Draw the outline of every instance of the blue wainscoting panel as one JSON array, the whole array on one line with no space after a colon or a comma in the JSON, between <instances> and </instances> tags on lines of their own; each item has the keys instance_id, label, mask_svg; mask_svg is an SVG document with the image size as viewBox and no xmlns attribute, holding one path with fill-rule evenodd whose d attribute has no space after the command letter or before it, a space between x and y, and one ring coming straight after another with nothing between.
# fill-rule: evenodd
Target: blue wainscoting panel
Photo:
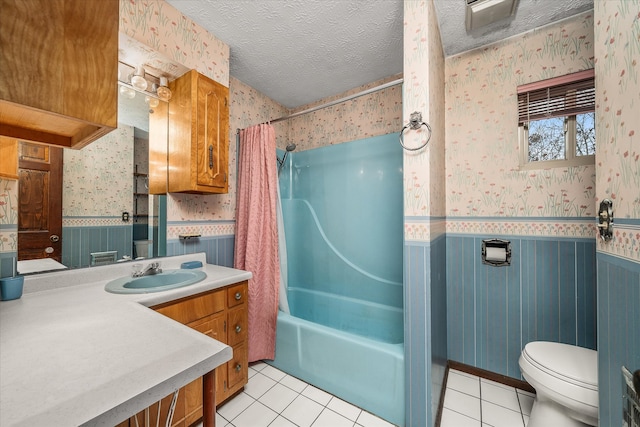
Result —
<instances>
[{"instance_id":1,"label":"blue wainscoting panel","mask_svg":"<svg viewBox=\"0 0 640 427\"><path fill-rule=\"evenodd\" d=\"M172 239L167 241L167 256L172 256L205 252L207 263L221 266L230 267L234 267L234 253L235 235L227 236L209 236L185 240Z\"/></svg>"},{"instance_id":2,"label":"blue wainscoting panel","mask_svg":"<svg viewBox=\"0 0 640 427\"><path fill-rule=\"evenodd\" d=\"M94 252L113 251L117 251L117 259L121 258L126 255L131 256L133 249L133 230L131 225L125 225L123 226L75 226L63 227L62 254L62 263L70 268L78 268L90 266L90 254Z\"/></svg>"},{"instance_id":3,"label":"blue wainscoting panel","mask_svg":"<svg viewBox=\"0 0 640 427\"><path fill-rule=\"evenodd\" d=\"M405 299L404 303L405 323L405 375L406 426L430 426L434 424L438 404L443 387L443 383L446 364L448 358L447 333L446 267L447 239L443 235L430 242L413 242L405 244Z\"/></svg>"},{"instance_id":4,"label":"blue wainscoting panel","mask_svg":"<svg viewBox=\"0 0 640 427\"><path fill-rule=\"evenodd\" d=\"M405 249L405 271L404 275L405 287L405 299L404 304L405 322L405 399L406 415L405 425L410 426L427 426L427 420L431 421L433 416L432 407L427 402L431 402L431 372L430 359L432 342L430 326L431 306L428 302L427 295L430 295L428 276L429 263L427 259L430 247L406 244Z\"/></svg>"},{"instance_id":5,"label":"blue wainscoting panel","mask_svg":"<svg viewBox=\"0 0 640 427\"><path fill-rule=\"evenodd\" d=\"M18 255L17 252L0 252L0 277L11 277L15 273L14 268L16 260Z\"/></svg>"},{"instance_id":6,"label":"blue wainscoting panel","mask_svg":"<svg viewBox=\"0 0 640 427\"><path fill-rule=\"evenodd\" d=\"M596 302L595 241L582 239L564 239L505 237L511 241L512 253L511 266L495 267L481 263L481 242L486 236L452 235L447 234L447 288L448 351L450 359L515 378L521 378L518 361L522 348L529 342L539 340L576 344L590 348L596 347Z\"/></svg>"},{"instance_id":7,"label":"blue wainscoting panel","mask_svg":"<svg viewBox=\"0 0 640 427\"><path fill-rule=\"evenodd\" d=\"M598 294L598 343L599 415L601 426L622 426L622 386L621 367L626 366L631 372L640 369L640 263L597 252Z\"/></svg>"},{"instance_id":8,"label":"blue wainscoting panel","mask_svg":"<svg viewBox=\"0 0 640 427\"><path fill-rule=\"evenodd\" d=\"M431 316L429 325L431 329L431 392L432 420L434 426L441 394L445 391L444 377L448 360L447 331L447 299L446 294L447 290L446 269L446 237L442 235L430 242L430 277L431 299Z\"/></svg>"}]
</instances>

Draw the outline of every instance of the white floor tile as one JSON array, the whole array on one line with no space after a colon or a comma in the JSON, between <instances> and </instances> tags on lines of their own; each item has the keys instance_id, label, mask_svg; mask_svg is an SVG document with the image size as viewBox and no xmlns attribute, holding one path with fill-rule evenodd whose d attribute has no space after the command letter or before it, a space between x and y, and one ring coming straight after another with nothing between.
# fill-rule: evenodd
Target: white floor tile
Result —
<instances>
[{"instance_id":1,"label":"white floor tile","mask_svg":"<svg viewBox=\"0 0 640 427\"><path fill-rule=\"evenodd\" d=\"M482 422L495 427L524 427L522 415L519 411L517 412L487 401L482 401Z\"/></svg>"},{"instance_id":2,"label":"white floor tile","mask_svg":"<svg viewBox=\"0 0 640 427\"><path fill-rule=\"evenodd\" d=\"M262 372L258 372L258 373L249 379L248 383L245 387L245 393L249 395L255 399L259 398L276 384L276 381L262 374Z\"/></svg>"},{"instance_id":3,"label":"white floor tile","mask_svg":"<svg viewBox=\"0 0 640 427\"><path fill-rule=\"evenodd\" d=\"M522 394L535 398L535 393L532 393L524 390L518 389L517 388L517 392L521 394Z\"/></svg>"},{"instance_id":4,"label":"white floor tile","mask_svg":"<svg viewBox=\"0 0 640 427\"><path fill-rule=\"evenodd\" d=\"M266 367L266 366L270 366L263 362L252 362L249 367L255 369L256 371L260 371Z\"/></svg>"},{"instance_id":5,"label":"white floor tile","mask_svg":"<svg viewBox=\"0 0 640 427\"><path fill-rule=\"evenodd\" d=\"M483 401L488 401L505 407L512 410L520 412L520 406L516 392L516 389L512 387L508 388L495 385L497 383L492 383L482 382L481 387L481 397Z\"/></svg>"},{"instance_id":6,"label":"white floor tile","mask_svg":"<svg viewBox=\"0 0 640 427\"><path fill-rule=\"evenodd\" d=\"M249 367L248 370L248 378L250 378L254 376L255 374L259 372L251 367Z\"/></svg>"},{"instance_id":7,"label":"white floor tile","mask_svg":"<svg viewBox=\"0 0 640 427\"><path fill-rule=\"evenodd\" d=\"M363 427L394 427L392 424L374 415L363 410L357 420L357 424Z\"/></svg>"},{"instance_id":8,"label":"white floor tile","mask_svg":"<svg viewBox=\"0 0 640 427\"><path fill-rule=\"evenodd\" d=\"M527 426L529 422L529 418L531 418L527 415L525 415L523 414L524 423L525 427Z\"/></svg>"},{"instance_id":9,"label":"white floor tile","mask_svg":"<svg viewBox=\"0 0 640 427\"><path fill-rule=\"evenodd\" d=\"M440 427L480 427L480 421L466 416L446 408L443 408L442 417Z\"/></svg>"},{"instance_id":10,"label":"white floor tile","mask_svg":"<svg viewBox=\"0 0 640 427\"><path fill-rule=\"evenodd\" d=\"M521 411L524 415L529 415L531 414L531 410L533 406L534 400L535 398L528 393L526 394L522 393L518 390L517 395L520 403L520 407Z\"/></svg>"},{"instance_id":11,"label":"white floor tile","mask_svg":"<svg viewBox=\"0 0 640 427\"><path fill-rule=\"evenodd\" d=\"M299 393L301 393L307 385L308 384L292 376L288 375L287 375L282 379L281 378L280 383Z\"/></svg>"},{"instance_id":12,"label":"white floor tile","mask_svg":"<svg viewBox=\"0 0 640 427\"><path fill-rule=\"evenodd\" d=\"M259 401L279 414L299 395L296 392L283 385L278 383L258 399Z\"/></svg>"},{"instance_id":13,"label":"white floor tile","mask_svg":"<svg viewBox=\"0 0 640 427\"><path fill-rule=\"evenodd\" d=\"M307 397L324 406L328 404L332 397L333 396L326 392L311 385L309 385L303 390L302 395Z\"/></svg>"},{"instance_id":14,"label":"white floor tile","mask_svg":"<svg viewBox=\"0 0 640 427\"><path fill-rule=\"evenodd\" d=\"M243 411L249 407L256 400L247 394L243 392L239 394L219 408L218 408L217 412L228 421L232 421L236 417Z\"/></svg>"},{"instance_id":15,"label":"white floor tile","mask_svg":"<svg viewBox=\"0 0 640 427\"><path fill-rule=\"evenodd\" d=\"M217 411L216 414L216 421L215 426L218 427L225 427L229 424L229 420L224 419ZM201 421L200 423L193 427L203 427L203 425Z\"/></svg>"},{"instance_id":16,"label":"white floor tile","mask_svg":"<svg viewBox=\"0 0 640 427\"><path fill-rule=\"evenodd\" d=\"M474 397L456 390L451 389L447 389L445 393L444 407L477 420L481 420L480 403L480 399Z\"/></svg>"},{"instance_id":17,"label":"white floor tile","mask_svg":"<svg viewBox=\"0 0 640 427\"><path fill-rule=\"evenodd\" d=\"M323 410L323 406L304 396L300 395L280 414L300 427L310 427L315 420L322 411Z\"/></svg>"},{"instance_id":18,"label":"white floor tile","mask_svg":"<svg viewBox=\"0 0 640 427\"><path fill-rule=\"evenodd\" d=\"M328 408L345 417L353 421L356 421L362 410L355 406L336 397L333 397L327 406Z\"/></svg>"},{"instance_id":19,"label":"white floor tile","mask_svg":"<svg viewBox=\"0 0 640 427\"><path fill-rule=\"evenodd\" d=\"M235 418L231 421L234 427L267 427L271 422L277 418L278 414L259 402L255 402Z\"/></svg>"},{"instance_id":20,"label":"white floor tile","mask_svg":"<svg viewBox=\"0 0 640 427\"><path fill-rule=\"evenodd\" d=\"M461 374L450 370L447 378L447 382L446 387L450 388L475 397L480 398L480 382L478 377L473 377Z\"/></svg>"},{"instance_id":21,"label":"white floor tile","mask_svg":"<svg viewBox=\"0 0 640 427\"><path fill-rule=\"evenodd\" d=\"M281 416L279 416L268 426L271 427L298 427L290 421L285 418Z\"/></svg>"},{"instance_id":22,"label":"white floor tile","mask_svg":"<svg viewBox=\"0 0 640 427\"><path fill-rule=\"evenodd\" d=\"M450 373L455 373L459 375L466 376L475 379L476 379L480 378L475 375L465 372L454 369L450 369L449 372Z\"/></svg>"},{"instance_id":23,"label":"white floor tile","mask_svg":"<svg viewBox=\"0 0 640 427\"><path fill-rule=\"evenodd\" d=\"M278 369L270 365L266 365L260 372L263 374L276 381L279 381L283 379L286 375L287 374Z\"/></svg>"},{"instance_id":24,"label":"white floor tile","mask_svg":"<svg viewBox=\"0 0 640 427\"><path fill-rule=\"evenodd\" d=\"M481 384L490 384L494 386L500 387L508 389L513 389L514 387L498 382L483 378L480 378Z\"/></svg>"},{"instance_id":25,"label":"white floor tile","mask_svg":"<svg viewBox=\"0 0 640 427\"><path fill-rule=\"evenodd\" d=\"M329 409L325 408L314 422L311 427L353 427L355 422L346 418L336 413Z\"/></svg>"}]
</instances>

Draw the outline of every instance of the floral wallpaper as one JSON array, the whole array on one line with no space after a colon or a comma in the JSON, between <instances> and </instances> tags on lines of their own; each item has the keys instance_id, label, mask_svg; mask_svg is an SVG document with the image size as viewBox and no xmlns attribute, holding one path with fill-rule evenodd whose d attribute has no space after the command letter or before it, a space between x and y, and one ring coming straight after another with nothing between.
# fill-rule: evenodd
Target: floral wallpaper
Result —
<instances>
[{"instance_id":1,"label":"floral wallpaper","mask_svg":"<svg viewBox=\"0 0 640 427\"><path fill-rule=\"evenodd\" d=\"M133 200L133 166L134 132L131 126L119 124L117 129L80 150L64 149L63 192L63 217L119 217L123 211L132 212Z\"/></svg>"},{"instance_id":2,"label":"floral wallpaper","mask_svg":"<svg viewBox=\"0 0 640 427\"><path fill-rule=\"evenodd\" d=\"M440 36L432 3L412 2L405 2L405 25L411 24L414 28L404 31L404 44L405 48L404 63L404 86L403 123L408 123L412 112L421 112L423 121L431 126L431 138L425 125L418 130L407 129L403 134L404 144L409 147L418 147L429 141L425 148L415 151L404 150L404 190L405 236L408 240L417 240L428 241L444 232L444 222L437 217L444 217L445 165L444 159L445 141L445 126L443 108L445 102L444 93L444 73L445 65ZM428 225L419 217L432 217Z\"/></svg>"},{"instance_id":3,"label":"floral wallpaper","mask_svg":"<svg viewBox=\"0 0 640 427\"><path fill-rule=\"evenodd\" d=\"M18 180L0 178L0 253L13 252L17 252L17 235L18 213Z\"/></svg>"},{"instance_id":4,"label":"floral wallpaper","mask_svg":"<svg viewBox=\"0 0 640 427\"><path fill-rule=\"evenodd\" d=\"M638 120L640 103L640 0L626 0L624 1L597 1L595 5L598 19L595 23L596 81L596 123L602 123L596 129L596 136L598 143L596 148L597 168L597 203L606 198L613 200L614 214L614 239L610 242L606 243L598 239L598 250L640 262L640 124Z\"/></svg>"},{"instance_id":5,"label":"floral wallpaper","mask_svg":"<svg viewBox=\"0 0 640 427\"><path fill-rule=\"evenodd\" d=\"M281 144L279 140L278 147L284 149L290 141L297 145L296 151L304 150L387 134L393 132L399 132L402 126L402 85L396 85L352 100L296 117L286 121L288 128L289 140ZM403 76L399 75L372 82L335 96L325 98L314 103L302 106L290 111L293 113L301 111L345 97L398 79Z\"/></svg>"},{"instance_id":6,"label":"floral wallpaper","mask_svg":"<svg viewBox=\"0 0 640 427\"><path fill-rule=\"evenodd\" d=\"M447 175L446 204L448 217L595 217L595 166L574 167L532 170L519 170L519 151L516 90L517 86L594 67L593 13L585 13L559 23L446 59L446 159Z\"/></svg>"},{"instance_id":7,"label":"floral wallpaper","mask_svg":"<svg viewBox=\"0 0 640 427\"><path fill-rule=\"evenodd\" d=\"M195 69L227 87L229 86L229 46L219 40L169 4L162 0L120 0L120 31L126 35L149 47L172 60L185 66L190 69Z\"/></svg>"}]
</instances>

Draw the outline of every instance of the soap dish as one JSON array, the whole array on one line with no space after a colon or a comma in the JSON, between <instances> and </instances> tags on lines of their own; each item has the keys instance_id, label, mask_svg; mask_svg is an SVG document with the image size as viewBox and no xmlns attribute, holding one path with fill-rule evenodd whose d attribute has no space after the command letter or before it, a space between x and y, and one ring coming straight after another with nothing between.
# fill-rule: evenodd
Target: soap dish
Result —
<instances>
[{"instance_id":1,"label":"soap dish","mask_svg":"<svg viewBox=\"0 0 640 427\"><path fill-rule=\"evenodd\" d=\"M189 261L181 264L181 269L194 269L203 267L203 263L200 261Z\"/></svg>"}]
</instances>

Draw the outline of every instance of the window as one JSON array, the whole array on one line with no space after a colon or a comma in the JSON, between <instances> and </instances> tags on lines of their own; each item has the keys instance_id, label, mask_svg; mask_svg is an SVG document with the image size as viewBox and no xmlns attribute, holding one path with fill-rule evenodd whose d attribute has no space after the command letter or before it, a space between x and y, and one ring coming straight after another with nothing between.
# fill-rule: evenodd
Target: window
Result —
<instances>
[{"instance_id":1,"label":"window","mask_svg":"<svg viewBox=\"0 0 640 427\"><path fill-rule=\"evenodd\" d=\"M521 166L525 168L582 165L595 163L595 98L594 69L579 72L518 87L518 121L521 151Z\"/></svg>"}]
</instances>

